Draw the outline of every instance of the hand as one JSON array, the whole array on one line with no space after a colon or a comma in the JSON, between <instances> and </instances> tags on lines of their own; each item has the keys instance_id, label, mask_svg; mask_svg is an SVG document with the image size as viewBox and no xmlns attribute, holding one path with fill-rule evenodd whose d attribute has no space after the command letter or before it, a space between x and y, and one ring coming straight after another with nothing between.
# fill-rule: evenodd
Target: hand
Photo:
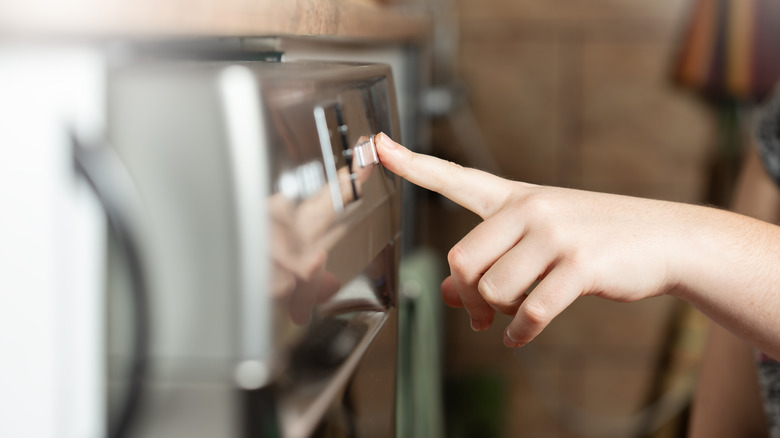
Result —
<instances>
[{"instance_id":1,"label":"hand","mask_svg":"<svg viewBox=\"0 0 780 438\"><path fill-rule=\"evenodd\" d=\"M679 236L686 233L691 206L659 201L541 186L511 181L480 171L410 151L381 133L376 139L380 161L386 168L414 183L439 193L479 215L484 220L451 249L448 256L451 274L442 284L442 295L447 304L468 310L474 330L485 330L492 325L495 311L515 316L503 335L506 346L517 347L529 342L576 298L586 295L595 295L618 301L633 301L667 292L678 284L675 269ZM538 282L531 293L525 293Z\"/></svg>"}]
</instances>

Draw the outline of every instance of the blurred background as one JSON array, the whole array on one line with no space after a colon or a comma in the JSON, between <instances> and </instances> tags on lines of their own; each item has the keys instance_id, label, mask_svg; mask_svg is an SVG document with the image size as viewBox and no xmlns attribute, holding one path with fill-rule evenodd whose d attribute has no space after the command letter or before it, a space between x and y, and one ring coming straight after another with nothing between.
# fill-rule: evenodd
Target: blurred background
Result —
<instances>
[{"instance_id":1,"label":"blurred background","mask_svg":"<svg viewBox=\"0 0 780 438\"><path fill-rule=\"evenodd\" d=\"M728 206L742 152L752 136L751 113L777 80L777 51L772 52L777 9L773 2L666 0L647 2L612 0L570 1L481 0L451 2L450 38L458 42L432 77L454 84L458 102L447 116L433 119L432 153L516 180L676 201ZM502 346L502 331L509 319L499 319L488 333L472 333L465 312L446 310L447 426L451 436L531 436L581 437L620 436L685 436L688 405L706 332L704 318L684 303L665 297L623 305L592 298L580 299L528 346L512 352ZM436 196L431 196L426 240L443 255L480 219Z\"/></svg>"}]
</instances>

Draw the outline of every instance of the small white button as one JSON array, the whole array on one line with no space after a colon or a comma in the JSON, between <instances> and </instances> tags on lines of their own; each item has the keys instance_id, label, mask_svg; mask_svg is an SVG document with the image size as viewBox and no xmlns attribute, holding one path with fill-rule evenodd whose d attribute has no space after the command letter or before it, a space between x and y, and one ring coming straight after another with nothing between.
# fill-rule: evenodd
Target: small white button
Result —
<instances>
[{"instance_id":1,"label":"small white button","mask_svg":"<svg viewBox=\"0 0 780 438\"><path fill-rule=\"evenodd\" d=\"M371 136L368 140L354 147L354 154L357 159L357 163L362 169L372 164L378 164L379 160L374 140L374 136Z\"/></svg>"}]
</instances>

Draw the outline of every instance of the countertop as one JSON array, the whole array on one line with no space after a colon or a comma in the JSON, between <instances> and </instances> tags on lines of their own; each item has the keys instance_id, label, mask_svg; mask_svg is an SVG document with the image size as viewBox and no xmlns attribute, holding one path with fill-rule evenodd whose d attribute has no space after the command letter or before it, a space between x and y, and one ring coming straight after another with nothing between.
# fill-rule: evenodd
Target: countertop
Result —
<instances>
[{"instance_id":1,"label":"countertop","mask_svg":"<svg viewBox=\"0 0 780 438\"><path fill-rule=\"evenodd\" d=\"M369 0L58 0L0 0L0 38L9 39L136 37L241 36L298 35L327 36L361 40L394 41L413 40L425 35L429 28L429 20L423 13L386 5Z\"/></svg>"}]
</instances>

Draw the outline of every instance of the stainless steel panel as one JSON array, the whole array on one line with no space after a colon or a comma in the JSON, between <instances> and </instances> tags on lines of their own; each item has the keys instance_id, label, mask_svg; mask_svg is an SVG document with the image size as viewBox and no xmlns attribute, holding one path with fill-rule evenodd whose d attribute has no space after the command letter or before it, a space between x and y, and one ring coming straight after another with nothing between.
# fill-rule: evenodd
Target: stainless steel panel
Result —
<instances>
[{"instance_id":1,"label":"stainless steel panel","mask_svg":"<svg viewBox=\"0 0 780 438\"><path fill-rule=\"evenodd\" d=\"M379 65L308 63L180 63L117 66L109 76L110 139L129 169L147 206L149 226L145 249L152 273L152 374L148 381L147 409L138 430L142 436L226 436L274 431L285 436L378 436L376 430L394 434L395 305L400 227L400 181L380 165L355 160L356 154L380 131L396 136L399 130L390 68ZM123 361L118 340L111 359ZM372 406L384 406L371 414Z\"/></svg>"}]
</instances>

